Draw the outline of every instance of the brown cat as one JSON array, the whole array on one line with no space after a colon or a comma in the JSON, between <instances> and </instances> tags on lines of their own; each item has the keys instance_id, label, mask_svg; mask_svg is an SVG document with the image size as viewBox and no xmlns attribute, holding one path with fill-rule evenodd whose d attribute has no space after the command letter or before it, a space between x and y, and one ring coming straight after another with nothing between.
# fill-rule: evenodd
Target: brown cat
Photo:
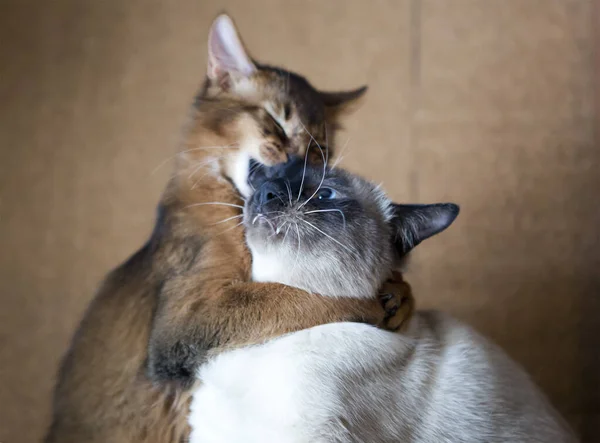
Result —
<instances>
[{"instance_id":1,"label":"brown cat","mask_svg":"<svg viewBox=\"0 0 600 443\"><path fill-rule=\"evenodd\" d=\"M278 335L333 321L362 321L396 330L407 316L407 309L398 309L406 293L384 298L327 298L278 284L249 282L251 259L245 245L243 228L238 226L243 201L232 183L244 194L250 193L247 182L249 159L268 166L285 161L290 156L316 152L316 159L327 157L332 147L334 129L340 110L364 93L364 88L346 93L324 93L316 91L305 79L288 71L255 64L247 54L229 17L219 16L210 31L208 76L194 106L181 153L177 156L176 176L169 182L160 203L155 229L148 242L131 258L108 275L82 321L62 365L55 393L53 421L46 442L182 442L188 433L187 412L192 374L210 351L259 342Z\"/></svg>"}]
</instances>

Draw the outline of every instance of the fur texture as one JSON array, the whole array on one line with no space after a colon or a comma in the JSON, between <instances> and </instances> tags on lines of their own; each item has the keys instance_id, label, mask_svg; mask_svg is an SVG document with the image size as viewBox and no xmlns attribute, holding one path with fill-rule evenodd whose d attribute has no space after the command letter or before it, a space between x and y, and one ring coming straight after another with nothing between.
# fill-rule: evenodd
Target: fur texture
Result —
<instances>
[{"instance_id":1,"label":"fur texture","mask_svg":"<svg viewBox=\"0 0 600 443\"><path fill-rule=\"evenodd\" d=\"M319 442L420 443L566 443L578 440L525 372L500 349L467 326L439 312L417 312L405 334L394 334L365 325L345 323L325 325L298 332L257 347L242 349L222 355L201 368L197 376L204 383L194 396L189 419L193 429L191 443L260 442L297 443Z\"/></svg>"},{"instance_id":2,"label":"fur texture","mask_svg":"<svg viewBox=\"0 0 600 443\"><path fill-rule=\"evenodd\" d=\"M202 367L196 375L203 385L195 394L191 409L192 443L251 442L307 443L320 442L418 443L459 442L464 443L575 442L573 434L524 371L501 350L468 327L440 313L424 312L412 319L405 334L392 334L366 325L343 323L330 324L298 332L265 344L220 355ZM450 204L426 205L394 205L372 184L343 171L291 165L273 168L255 183L257 191L246 203L247 240L253 253L253 275L257 278L286 283L328 295L354 294L375 286L397 265L397 259L421 241L446 228L456 216L458 208ZM296 240L285 238L285 222L300 225Z\"/></svg>"},{"instance_id":3,"label":"fur texture","mask_svg":"<svg viewBox=\"0 0 600 443\"><path fill-rule=\"evenodd\" d=\"M252 253L252 274L255 281L276 282L333 297L364 297L375 292L400 264L405 255L421 241L447 228L458 215L458 206L451 204L417 205L394 205L381 189L372 183L340 169L314 165L298 159L270 169L260 168L251 175L250 182L256 191L246 202L244 216L247 243Z\"/></svg>"},{"instance_id":4,"label":"fur texture","mask_svg":"<svg viewBox=\"0 0 600 443\"><path fill-rule=\"evenodd\" d=\"M176 171L161 200L155 229L148 243L107 277L81 323L61 367L55 392L53 421L46 442L112 442L182 442L188 434L187 415L190 389L196 369L210 352L262 341L268 338L320 324L343 320L354 320L394 328L398 320L410 313L398 309L397 299L386 297L383 303L374 296L360 300L347 298L335 300L273 283L250 283L250 256L245 246L243 229L239 225L242 199L232 182L242 194L252 191L247 185L248 163L250 158L265 166L284 162L290 155L303 155L312 141L330 150L337 112L347 101L361 95L360 91L344 95L317 92L303 77L280 69L260 66L248 56L231 20L226 15L215 19L209 40L209 62L206 82L196 100L176 162Z\"/></svg>"}]
</instances>

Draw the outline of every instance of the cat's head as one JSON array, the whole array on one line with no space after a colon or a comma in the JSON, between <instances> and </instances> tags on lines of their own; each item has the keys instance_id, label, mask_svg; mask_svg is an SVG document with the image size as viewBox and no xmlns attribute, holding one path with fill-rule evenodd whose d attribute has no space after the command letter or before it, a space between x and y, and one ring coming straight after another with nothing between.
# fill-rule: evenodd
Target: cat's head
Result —
<instances>
[{"instance_id":1,"label":"cat's head","mask_svg":"<svg viewBox=\"0 0 600 443\"><path fill-rule=\"evenodd\" d=\"M254 60L247 51L232 20L228 15L222 14L215 19L210 30L208 44L208 61L206 82L199 98L233 100L264 110L263 117L265 121L262 130L271 136L276 132L284 138L290 153L302 156L309 145L316 144L326 149L333 149L333 140L340 116L353 107L352 105L365 93L366 87L348 91L332 92L317 91L304 77L281 68L264 65ZM320 159L320 153L313 158Z\"/></svg>"},{"instance_id":2,"label":"cat's head","mask_svg":"<svg viewBox=\"0 0 600 443\"><path fill-rule=\"evenodd\" d=\"M408 252L422 241L446 229L458 215L459 207L450 203L426 205L404 205L392 203L378 186L344 170L327 168L296 159L285 164L270 168L259 168L250 177L250 184L256 191L246 202L244 212L247 241L253 257L253 280L278 282L324 295L362 297L371 296L399 265Z\"/></svg>"}]
</instances>

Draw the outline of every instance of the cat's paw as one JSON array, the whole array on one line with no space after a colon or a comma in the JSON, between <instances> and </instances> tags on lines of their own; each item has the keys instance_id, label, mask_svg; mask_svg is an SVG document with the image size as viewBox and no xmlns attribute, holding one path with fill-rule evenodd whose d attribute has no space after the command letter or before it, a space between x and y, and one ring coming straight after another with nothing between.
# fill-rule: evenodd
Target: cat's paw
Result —
<instances>
[{"instance_id":1,"label":"cat's paw","mask_svg":"<svg viewBox=\"0 0 600 443\"><path fill-rule=\"evenodd\" d=\"M390 281L385 283L378 297L381 304L385 312L384 320L381 325L382 328L392 331L399 331L406 325L414 310L414 300L410 286L402 280L400 281Z\"/></svg>"},{"instance_id":2,"label":"cat's paw","mask_svg":"<svg viewBox=\"0 0 600 443\"><path fill-rule=\"evenodd\" d=\"M261 145L259 149L259 156L262 163L268 166L276 165L281 163L285 163L288 159L288 155L285 150L282 144L278 141L265 140Z\"/></svg>"}]
</instances>

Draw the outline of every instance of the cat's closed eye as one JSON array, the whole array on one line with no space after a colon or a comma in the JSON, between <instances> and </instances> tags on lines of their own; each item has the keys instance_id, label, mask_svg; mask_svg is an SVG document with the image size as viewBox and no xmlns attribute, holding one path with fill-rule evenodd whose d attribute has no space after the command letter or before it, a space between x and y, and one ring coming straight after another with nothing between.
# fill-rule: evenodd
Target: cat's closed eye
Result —
<instances>
[{"instance_id":1,"label":"cat's closed eye","mask_svg":"<svg viewBox=\"0 0 600 443\"><path fill-rule=\"evenodd\" d=\"M291 135L286 133L286 131L284 127L284 123L287 119L282 119L281 112L275 112L272 105L269 103L264 104L264 109L277 128L277 131L281 134L285 135L289 137ZM283 110L284 114L285 114L285 109Z\"/></svg>"},{"instance_id":2,"label":"cat's closed eye","mask_svg":"<svg viewBox=\"0 0 600 443\"><path fill-rule=\"evenodd\" d=\"M274 118L272 118L274 124L278 135L281 137L286 137L286 132L282 125Z\"/></svg>"}]
</instances>

